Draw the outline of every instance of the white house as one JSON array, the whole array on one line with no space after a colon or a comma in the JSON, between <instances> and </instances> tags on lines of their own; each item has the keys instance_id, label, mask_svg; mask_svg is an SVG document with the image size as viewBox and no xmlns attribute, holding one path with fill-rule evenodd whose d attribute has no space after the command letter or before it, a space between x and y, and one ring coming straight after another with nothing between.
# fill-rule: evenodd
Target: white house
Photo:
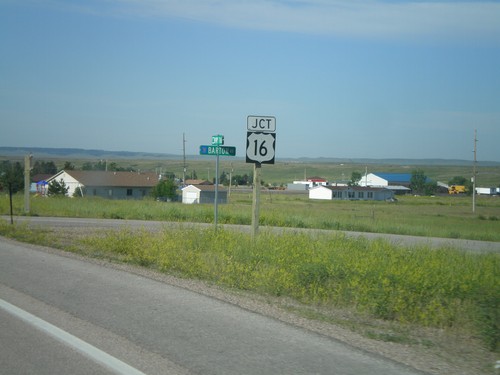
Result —
<instances>
[{"instance_id":1,"label":"white house","mask_svg":"<svg viewBox=\"0 0 500 375\"><path fill-rule=\"evenodd\" d=\"M182 189L182 203L188 204L203 203L214 203L215 199L215 185L188 185ZM227 190L220 186L219 185L217 193L217 197L218 203L227 203Z\"/></svg>"},{"instance_id":2,"label":"white house","mask_svg":"<svg viewBox=\"0 0 500 375\"><path fill-rule=\"evenodd\" d=\"M158 176L152 172L143 173L135 172L113 171L83 171L71 170L67 171L63 170L46 180L49 184L53 181L63 181L68 190L67 196L73 197L76 192L84 196L98 196L111 199L141 199L150 194L154 186L158 184L159 180Z\"/></svg>"},{"instance_id":3,"label":"white house","mask_svg":"<svg viewBox=\"0 0 500 375\"><path fill-rule=\"evenodd\" d=\"M375 200L379 201L386 200L394 199L394 192L388 188L352 186L318 186L309 190L309 199L336 200Z\"/></svg>"}]
</instances>

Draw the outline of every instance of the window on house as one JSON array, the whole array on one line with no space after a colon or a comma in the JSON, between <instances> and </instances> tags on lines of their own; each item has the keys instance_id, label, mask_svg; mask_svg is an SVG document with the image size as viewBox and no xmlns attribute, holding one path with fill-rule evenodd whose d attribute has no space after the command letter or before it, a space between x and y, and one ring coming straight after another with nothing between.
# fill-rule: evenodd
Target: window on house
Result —
<instances>
[{"instance_id":1,"label":"window on house","mask_svg":"<svg viewBox=\"0 0 500 375\"><path fill-rule=\"evenodd\" d=\"M373 198L373 192L367 192L367 197L369 198Z\"/></svg>"},{"instance_id":2,"label":"window on house","mask_svg":"<svg viewBox=\"0 0 500 375\"><path fill-rule=\"evenodd\" d=\"M355 198L355 193L353 191L349 191L348 194L348 198Z\"/></svg>"},{"instance_id":3,"label":"window on house","mask_svg":"<svg viewBox=\"0 0 500 375\"><path fill-rule=\"evenodd\" d=\"M128 196L132 196L133 194L133 190L131 189L127 189L126 194Z\"/></svg>"},{"instance_id":4,"label":"window on house","mask_svg":"<svg viewBox=\"0 0 500 375\"><path fill-rule=\"evenodd\" d=\"M364 192L358 192L358 198L362 199L363 197L364 199Z\"/></svg>"}]
</instances>

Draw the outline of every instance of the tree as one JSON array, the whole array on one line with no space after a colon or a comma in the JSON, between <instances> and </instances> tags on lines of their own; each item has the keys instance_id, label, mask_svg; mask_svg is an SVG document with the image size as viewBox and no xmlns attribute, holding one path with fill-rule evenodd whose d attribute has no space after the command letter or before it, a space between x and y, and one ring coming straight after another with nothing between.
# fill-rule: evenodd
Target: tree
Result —
<instances>
[{"instance_id":1,"label":"tree","mask_svg":"<svg viewBox=\"0 0 500 375\"><path fill-rule=\"evenodd\" d=\"M53 175L57 173L57 167L53 161L41 161L37 160L34 164L31 171L31 175L44 174L46 174Z\"/></svg>"},{"instance_id":2,"label":"tree","mask_svg":"<svg viewBox=\"0 0 500 375\"><path fill-rule=\"evenodd\" d=\"M86 189L81 187L82 186L78 186L74 191L73 196L74 197L78 198L83 197L86 195Z\"/></svg>"},{"instance_id":3,"label":"tree","mask_svg":"<svg viewBox=\"0 0 500 375\"><path fill-rule=\"evenodd\" d=\"M354 171L351 175L351 179L348 183L349 186L358 186L361 179L362 178L362 174L359 172Z\"/></svg>"},{"instance_id":4,"label":"tree","mask_svg":"<svg viewBox=\"0 0 500 375\"><path fill-rule=\"evenodd\" d=\"M429 180L422 169L418 169L413 171L410 181L410 187L415 194L432 195L437 191L437 183Z\"/></svg>"},{"instance_id":5,"label":"tree","mask_svg":"<svg viewBox=\"0 0 500 375\"><path fill-rule=\"evenodd\" d=\"M10 193L14 194L24 189L24 172L23 167L20 162L13 163L7 160L8 161L3 161L0 165L0 186L1 190L10 188Z\"/></svg>"},{"instance_id":6,"label":"tree","mask_svg":"<svg viewBox=\"0 0 500 375\"><path fill-rule=\"evenodd\" d=\"M233 184L236 185L249 185L253 182L253 178L247 174L242 175L244 176L238 175L233 176Z\"/></svg>"},{"instance_id":7,"label":"tree","mask_svg":"<svg viewBox=\"0 0 500 375\"><path fill-rule=\"evenodd\" d=\"M225 185L229 185L229 178L228 174L224 171L223 171L220 176L219 179L219 184Z\"/></svg>"},{"instance_id":8,"label":"tree","mask_svg":"<svg viewBox=\"0 0 500 375\"><path fill-rule=\"evenodd\" d=\"M460 185L464 186L467 185L468 180L465 177L461 176L455 176L447 183L450 185Z\"/></svg>"},{"instance_id":9,"label":"tree","mask_svg":"<svg viewBox=\"0 0 500 375\"><path fill-rule=\"evenodd\" d=\"M89 170L93 170L93 168L92 163L88 162L84 162L82 166L82 170L89 171Z\"/></svg>"},{"instance_id":10,"label":"tree","mask_svg":"<svg viewBox=\"0 0 500 375\"><path fill-rule=\"evenodd\" d=\"M427 195L434 195L438 189L438 187L437 182L433 181L429 181L425 183L424 188L424 194Z\"/></svg>"},{"instance_id":11,"label":"tree","mask_svg":"<svg viewBox=\"0 0 500 375\"><path fill-rule=\"evenodd\" d=\"M63 179L59 180L61 181L54 180L49 183L48 188L48 195L51 196L66 196L68 192L69 188L70 187L67 187Z\"/></svg>"},{"instance_id":12,"label":"tree","mask_svg":"<svg viewBox=\"0 0 500 375\"><path fill-rule=\"evenodd\" d=\"M63 167L63 170L75 170L75 165L68 161L66 161Z\"/></svg>"},{"instance_id":13,"label":"tree","mask_svg":"<svg viewBox=\"0 0 500 375\"><path fill-rule=\"evenodd\" d=\"M151 194L155 199L160 200L176 200L177 196L177 186L173 179L165 179L160 181L153 189Z\"/></svg>"},{"instance_id":14,"label":"tree","mask_svg":"<svg viewBox=\"0 0 500 375\"><path fill-rule=\"evenodd\" d=\"M424 192L426 182L427 178L424 173L425 172L421 169L417 169L412 172L412 175L410 181L410 187L413 192L414 193L419 194L423 194Z\"/></svg>"}]
</instances>

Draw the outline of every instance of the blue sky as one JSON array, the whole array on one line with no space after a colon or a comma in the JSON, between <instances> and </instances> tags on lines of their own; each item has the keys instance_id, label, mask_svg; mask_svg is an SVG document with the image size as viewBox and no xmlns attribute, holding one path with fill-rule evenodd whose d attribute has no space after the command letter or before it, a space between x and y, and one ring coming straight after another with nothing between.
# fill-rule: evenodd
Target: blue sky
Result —
<instances>
[{"instance_id":1,"label":"blue sky","mask_svg":"<svg viewBox=\"0 0 500 375\"><path fill-rule=\"evenodd\" d=\"M382 158L436 158L472 160L474 132L477 128L477 160L500 161L500 1L262 0L109 0L93 1L59 0L18 1L0 0L0 146L61 147L182 154L182 136L185 132L187 154L197 154L201 144L210 144L212 135L224 134L226 145L236 146L238 156L245 156L247 115L270 115L276 117L276 159L294 157Z\"/></svg>"}]
</instances>

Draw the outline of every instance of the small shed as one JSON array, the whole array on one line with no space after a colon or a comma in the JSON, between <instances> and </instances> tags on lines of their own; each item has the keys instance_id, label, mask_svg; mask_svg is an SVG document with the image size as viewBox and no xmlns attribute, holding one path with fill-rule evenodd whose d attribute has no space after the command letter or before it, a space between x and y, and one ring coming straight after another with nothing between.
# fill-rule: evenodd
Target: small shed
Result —
<instances>
[{"instance_id":1,"label":"small shed","mask_svg":"<svg viewBox=\"0 0 500 375\"><path fill-rule=\"evenodd\" d=\"M182 203L186 204L207 203L214 203L215 199L215 185L188 185L182 189ZM227 190L220 185L217 192L218 204L227 203Z\"/></svg>"}]
</instances>

